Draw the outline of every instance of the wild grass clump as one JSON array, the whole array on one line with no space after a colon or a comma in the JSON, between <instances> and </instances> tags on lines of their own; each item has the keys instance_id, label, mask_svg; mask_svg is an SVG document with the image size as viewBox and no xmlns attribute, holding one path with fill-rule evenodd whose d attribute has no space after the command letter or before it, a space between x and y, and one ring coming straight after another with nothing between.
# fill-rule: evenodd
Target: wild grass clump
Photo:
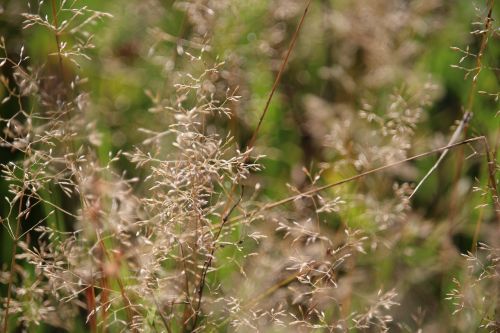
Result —
<instances>
[{"instance_id":1,"label":"wild grass clump","mask_svg":"<svg viewBox=\"0 0 500 333\"><path fill-rule=\"evenodd\" d=\"M197 332L234 331L417 332L468 331L498 332L499 275L498 114L496 25L493 0L477 8L478 19L467 41L466 8L439 0L311 1L149 1L138 3L53 0L5 5L6 27L0 40L2 156L2 247L0 284L2 332ZM465 81L455 81L456 69L465 71Z\"/></svg>"}]
</instances>

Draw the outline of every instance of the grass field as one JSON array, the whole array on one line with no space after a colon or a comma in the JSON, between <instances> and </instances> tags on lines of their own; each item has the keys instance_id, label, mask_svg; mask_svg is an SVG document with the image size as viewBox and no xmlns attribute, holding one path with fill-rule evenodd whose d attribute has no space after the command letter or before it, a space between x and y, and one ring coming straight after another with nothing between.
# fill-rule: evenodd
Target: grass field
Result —
<instances>
[{"instance_id":1,"label":"grass field","mask_svg":"<svg viewBox=\"0 0 500 333\"><path fill-rule=\"evenodd\" d=\"M456 332L500 332L500 187L499 26L500 5L493 0L463 1L435 0L151 0L137 1L57 0L33 1L3 0L0 4L0 165L2 173L0 180L0 333L15 332Z\"/></svg>"}]
</instances>

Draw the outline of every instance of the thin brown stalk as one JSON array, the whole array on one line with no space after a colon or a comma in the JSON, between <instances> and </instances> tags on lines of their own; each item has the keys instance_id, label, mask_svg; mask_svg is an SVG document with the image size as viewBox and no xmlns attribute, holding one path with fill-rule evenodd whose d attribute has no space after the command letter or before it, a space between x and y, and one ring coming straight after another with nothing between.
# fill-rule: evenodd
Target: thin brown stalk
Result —
<instances>
[{"instance_id":1,"label":"thin brown stalk","mask_svg":"<svg viewBox=\"0 0 500 333\"><path fill-rule=\"evenodd\" d=\"M92 333L96 333L97 331L97 319L96 304L96 300L94 288L94 283L93 280L91 284L86 290L86 295L87 307L90 312L91 310L91 314L89 316L89 322L91 330Z\"/></svg>"},{"instance_id":2,"label":"thin brown stalk","mask_svg":"<svg viewBox=\"0 0 500 333\"><path fill-rule=\"evenodd\" d=\"M482 61L484 53L488 43L489 36L488 36L491 29L493 20L492 16L494 4L494 0L489 0L487 5L488 13L485 19L484 30L482 37L478 54L477 54L475 67L477 71L472 80L471 86L469 90L465 111L466 112L471 112L475 97L476 93L478 77L482 69Z\"/></svg>"},{"instance_id":3,"label":"thin brown stalk","mask_svg":"<svg viewBox=\"0 0 500 333\"><path fill-rule=\"evenodd\" d=\"M129 324L130 325L132 326L131 330L132 332L136 332L137 331L135 327L133 327L134 320L133 316L132 311L135 311L130 300L126 294L125 289L120 277L116 277L117 284L118 284L121 296L126 306L125 310L126 312Z\"/></svg>"},{"instance_id":4,"label":"thin brown stalk","mask_svg":"<svg viewBox=\"0 0 500 333\"><path fill-rule=\"evenodd\" d=\"M133 316L132 311L136 312L135 311L130 300L126 294L125 289L120 276L116 276L115 279L118 285L119 291L122 299L125 305L125 310L127 317L128 322L130 326L133 326L134 320ZM113 256L111 256L105 244L102 236L96 225L95 231L99 246L102 252L105 256L107 260L116 261L116 258ZM82 206L85 207L86 205L85 201L81 197L82 201ZM107 290L104 287L108 282L103 283L103 290ZM106 317L106 311L103 314L104 321ZM134 332L137 330L133 327L130 331ZM101 270L104 271L102 264L101 266ZM96 313L96 309L94 307L94 313ZM103 298L107 298L106 294ZM106 279L107 281L107 277L103 277Z\"/></svg>"},{"instance_id":5,"label":"thin brown stalk","mask_svg":"<svg viewBox=\"0 0 500 333\"><path fill-rule=\"evenodd\" d=\"M465 114L472 113L472 109L476 93L478 77L482 68L482 61L485 50L487 46L493 20L492 16L494 4L494 0L488 0L488 13L485 19L484 27L484 31L482 35L479 51L477 55L475 67L477 71L472 80L467 99ZM498 140L500 131L497 131L497 138L493 152L490 149L486 137L483 137L487 164L487 173L489 188L492 198L497 224L500 224L500 206L499 195L495 177L496 173L495 159L499 140ZM479 216L477 220L473 239L472 250L473 254L477 248L477 243L481 227L483 212L484 208L481 208ZM454 182L454 188L453 192L452 205L456 207L454 198L456 195L457 188L456 184L461 173L462 169L464 156L460 155L457 172ZM497 323L500 322L500 310L495 309ZM500 299L500 287L497 285L496 290L497 300ZM463 131L463 137L465 137L467 132L467 126ZM500 269L497 264L497 273L500 273ZM498 234L493 237L498 240ZM451 209L451 213L454 214L454 209ZM493 245L498 247L498 243Z\"/></svg>"},{"instance_id":6,"label":"thin brown stalk","mask_svg":"<svg viewBox=\"0 0 500 333\"><path fill-rule=\"evenodd\" d=\"M118 285L119 290L123 301L125 305L125 310L127 317L128 322L131 327L133 327L134 319L132 312L137 312L133 307L131 302L127 295L122 281L120 276L116 276L115 279ZM101 248L103 252L106 256L108 260L117 260L110 255L98 230L96 230L99 238L99 243ZM137 332L136 328L131 328L131 332Z\"/></svg>"},{"instance_id":7,"label":"thin brown stalk","mask_svg":"<svg viewBox=\"0 0 500 333\"><path fill-rule=\"evenodd\" d=\"M193 326L191 329L192 332L195 329L199 315L198 314L200 310L201 306L201 301L203 294L206 278L208 271L212 264L212 261L214 257L216 248L215 244L221 234L225 224L227 223L229 217L234 210L239 204L242 198L243 192L242 188L242 192L239 198L224 216L222 220L221 224L214 239L210 254L208 258L205 262L200 279L200 284L197 291L198 295L196 306L193 316L194 316L193 322Z\"/></svg>"},{"instance_id":8,"label":"thin brown stalk","mask_svg":"<svg viewBox=\"0 0 500 333\"><path fill-rule=\"evenodd\" d=\"M105 333L107 332L107 328L105 324L107 320L107 308L106 304L110 303L109 302L109 285L108 278L105 274L100 281L102 290L101 295L101 303L103 304L102 309L102 321L104 325L103 326L103 332Z\"/></svg>"},{"instance_id":9,"label":"thin brown stalk","mask_svg":"<svg viewBox=\"0 0 500 333\"><path fill-rule=\"evenodd\" d=\"M249 142L247 146L247 150L251 149L254 145L264 119L269 109L271 101L278 86L281 80L283 74L288 63L289 58L293 50L304 22L312 0L309 0L306 5L303 13L299 23L293 35L285 56L282 62L279 70L269 95L262 113L260 117L257 125Z\"/></svg>"},{"instance_id":10,"label":"thin brown stalk","mask_svg":"<svg viewBox=\"0 0 500 333\"><path fill-rule=\"evenodd\" d=\"M153 294L153 299L155 303L157 310L158 314L159 314L163 324L168 333L172 333L172 331L169 324L167 319L163 313L156 299Z\"/></svg>"},{"instance_id":11,"label":"thin brown stalk","mask_svg":"<svg viewBox=\"0 0 500 333\"><path fill-rule=\"evenodd\" d=\"M10 303L12 296L12 287L14 280L15 268L15 264L16 266L15 260L19 236L21 228L22 208L24 196L24 190L23 190L20 197L19 202L19 207L17 219L16 224L16 230L15 239L13 239L12 249L12 253L10 265L10 270L9 281L7 287L7 298L5 307L4 322L3 329L3 333L7 333L8 329L8 321L9 317Z\"/></svg>"}]
</instances>

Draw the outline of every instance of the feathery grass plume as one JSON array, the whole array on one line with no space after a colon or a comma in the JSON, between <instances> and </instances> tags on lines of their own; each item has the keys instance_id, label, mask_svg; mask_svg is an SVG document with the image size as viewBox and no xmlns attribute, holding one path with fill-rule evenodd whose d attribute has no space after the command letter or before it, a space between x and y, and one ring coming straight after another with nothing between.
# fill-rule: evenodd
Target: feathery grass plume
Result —
<instances>
[{"instance_id":1,"label":"feathery grass plume","mask_svg":"<svg viewBox=\"0 0 500 333\"><path fill-rule=\"evenodd\" d=\"M457 33L466 24L467 6L438 0L266 1L224 1L202 0L121 2L84 0L53 0L0 5L7 18L0 26L0 38L1 162L1 232L0 331L135 332L351 332L389 332L494 331L498 329L498 258L496 208L498 201L498 138L495 81L496 28L492 0L478 10L481 18L469 42ZM456 67L466 70L464 83L445 72L451 60L446 44L471 44L451 49L461 56ZM452 135L445 134L454 119L460 119Z\"/></svg>"}]
</instances>

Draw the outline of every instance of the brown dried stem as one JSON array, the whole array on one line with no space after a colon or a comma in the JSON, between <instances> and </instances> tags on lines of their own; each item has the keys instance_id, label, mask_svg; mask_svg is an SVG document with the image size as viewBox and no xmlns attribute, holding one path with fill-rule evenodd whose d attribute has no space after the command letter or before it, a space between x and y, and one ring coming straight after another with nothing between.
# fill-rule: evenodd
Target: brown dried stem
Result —
<instances>
[{"instance_id":1,"label":"brown dried stem","mask_svg":"<svg viewBox=\"0 0 500 333\"><path fill-rule=\"evenodd\" d=\"M292 51L295 45L309 9L312 0L308 0L298 25L293 35L289 46L273 85L257 125L247 146L247 150L245 154L244 163L248 160L251 151L254 146L263 121L269 109L272 99L287 65ZM198 297L194 315L193 324L191 330L196 328L204 289L206 276L208 271L211 266L216 247L215 244L220 236L221 233L232 212L237 206L241 198L232 205L233 201L232 197L236 190L237 184L235 183L232 187L229 197L222 214L222 220L220 224L220 227L213 241L214 243L210 252L210 254L203 267L198 288Z\"/></svg>"},{"instance_id":2,"label":"brown dried stem","mask_svg":"<svg viewBox=\"0 0 500 333\"><path fill-rule=\"evenodd\" d=\"M63 59L62 59L60 38L58 24L57 13L56 2L55 0L51 0L51 3L52 11L55 33L55 39L57 46L58 61L59 63L61 77L64 82L64 76Z\"/></svg>"},{"instance_id":3,"label":"brown dried stem","mask_svg":"<svg viewBox=\"0 0 500 333\"><path fill-rule=\"evenodd\" d=\"M7 333L8 329L8 324L10 303L12 295L12 285L14 281L15 267L15 260L17 248L21 228L22 208L24 197L24 188L19 199L19 207L18 214L16 222L16 228L15 239L13 239L11 259L10 266L10 271L9 280L7 288L7 298L4 317L3 333Z\"/></svg>"},{"instance_id":4,"label":"brown dried stem","mask_svg":"<svg viewBox=\"0 0 500 333\"><path fill-rule=\"evenodd\" d=\"M484 24L484 30L482 36L478 53L476 57L475 68L478 72L473 76L471 85L467 97L466 106L464 112L464 117L472 117L472 108L476 94L478 78L482 68L482 61L488 42L493 20L492 16L494 4L494 0L489 0L487 5L488 13L486 16ZM453 183L453 188L450 209L450 220L452 220L456 214L456 210L458 206L457 201L457 188L456 184L461 176L463 167L464 154L460 153L457 157L457 167ZM469 126L464 126L462 130L462 137L466 138Z\"/></svg>"}]
</instances>

